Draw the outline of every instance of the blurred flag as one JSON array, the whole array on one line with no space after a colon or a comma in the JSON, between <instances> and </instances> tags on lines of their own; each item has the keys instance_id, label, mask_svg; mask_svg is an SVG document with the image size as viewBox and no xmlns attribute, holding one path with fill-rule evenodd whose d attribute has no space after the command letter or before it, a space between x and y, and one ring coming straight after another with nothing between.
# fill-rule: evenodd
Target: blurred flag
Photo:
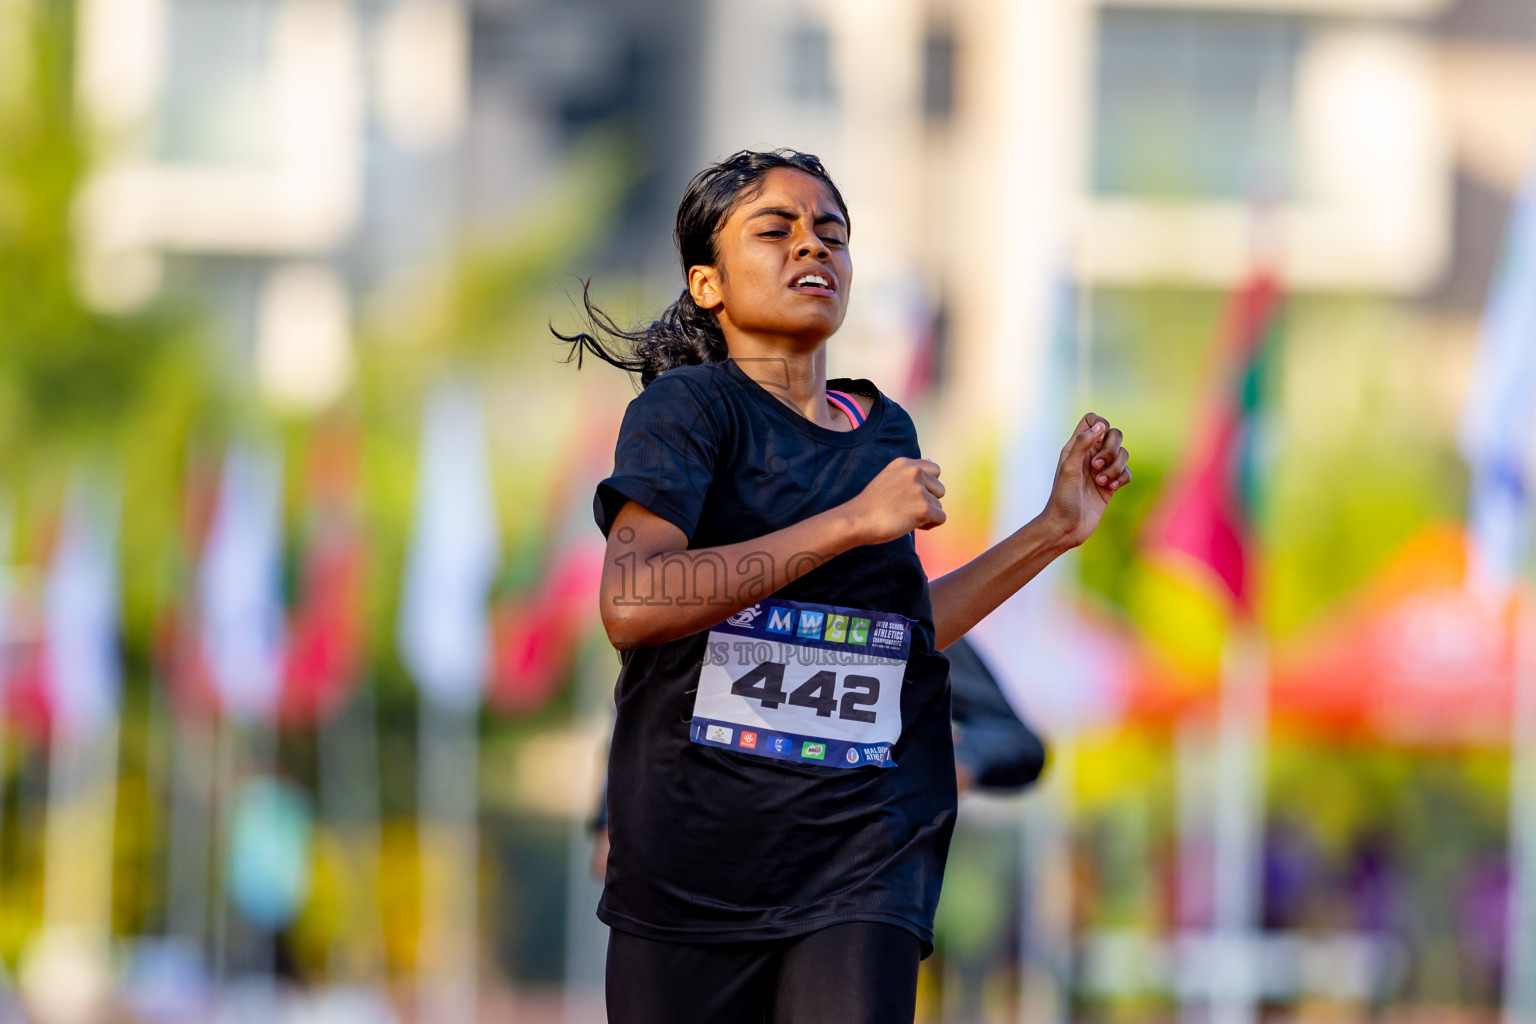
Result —
<instances>
[{"instance_id":1,"label":"blurred flag","mask_svg":"<svg viewBox=\"0 0 1536 1024\"><path fill-rule=\"evenodd\" d=\"M1534 166L1512 211L1499 275L1493 286L1482 321L1475 366L1459 432L1460 448L1472 474L1468 517L1471 540L1467 576L1468 586L1489 596L1506 597L1526 567L1531 517L1532 430L1536 423L1536 170ZM1521 1022L1536 1019L1536 883L1536 643L1528 611L1520 618L1512 709L1508 717L1511 750L1509 848L1510 898L1505 930L1504 1021Z\"/></svg>"},{"instance_id":2,"label":"blurred flag","mask_svg":"<svg viewBox=\"0 0 1536 1024\"><path fill-rule=\"evenodd\" d=\"M969 636L994 670L1004 692L1019 715L1048 734L1063 736L1119 716L1125 702L1126 647L1104 625L1076 609L1064 580L1068 567L1058 559L982 621ZM994 540L1000 540L1040 513L1048 503L1062 445L1078 417L1072 412L1074 354L1077 329L1075 289L1064 278L1055 290L1036 398L1031 410L1008 437L1002 454L994 519Z\"/></svg>"},{"instance_id":3,"label":"blurred flag","mask_svg":"<svg viewBox=\"0 0 1536 1024\"><path fill-rule=\"evenodd\" d=\"M1241 616L1253 613L1254 587L1252 558L1254 498L1261 467L1261 411L1266 349L1277 324L1278 298L1275 280L1267 270L1258 270L1229 303L1218 340L1215 383L1188 449L1190 453L1151 511L1145 544L1155 556L1172 557L1194 566L1223 592Z\"/></svg>"},{"instance_id":4,"label":"blurred flag","mask_svg":"<svg viewBox=\"0 0 1536 1024\"><path fill-rule=\"evenodd\" d=\"M41 926L22 963L23 986L50 976L51 969L66 968L79 988L105 984L106 940L110 930L113 865L113 824L115 820L118 770L118 710L122 678L119 646L118 499L99 488L76 483L66 498L43 591L44 667L51 726L42 852L44 865Z\"/></svg>"},{"instance_id":5,"label":"blurred flag","mask_svg":"<svg viewBox=\"0 0 1536 1024\"><path fill-rule=\"evenodd\" d=\"M202 657L225 712L237 718L270 721L277 709L281 690L285 641L285 618L281 590L281 462L274 452L245 445L234 445L226 455L219 497L199 571Z\"/></svg>"},{"instance_id":6,"label":"blurred flag","mask_svg":"<svg viewBox=\"0 0 1536 1024\"><path fill-rule=\"evenodd\" d=\"M1536 423L1536 173L1534 169L1512 211L1500 273L1493 287L1483 318L1473 372L1459 431L1460 449L1471 470L1472 482L1468 516L1472 540L1469 583L1504 592L1522 568L1526 552L1531 481L1532 433Z\"/></svg>"},{"instance_id":7,"label":"blurred flag","mask_svg":"<svg viewBox=\"0 0 1536 1024\"><path fill-rule=\"evenodd\" d=\"M419 460L415 531L407 564L398 627L398 640L403 660L427 698L461 710L477 707L488 672L491 645L487 619L487 599L501 553L480 403L472 388L458 384L442 386L430 396L425 409Z\"/></svg>"},{"instance_id":8,"label":"blurred flag","mask_svg":"<svg viewBox=\"0 0 1536 1024\"><path fill-rule=\"evenodd\" d=\"M174 541L167 549L166 579L155 614L152 654L155 675L166 689L177 711L208 715L217 711L219 700L212 684L203 652L197 595L198 553L203 550L217 508L220 474L216 459L201 457L190 458L183 487L182 520Z\"/></svg>"},{"instance_id":9,"label":"blurred flag","mask_svg":"<svg viewBox=\"0 0 1536 1024\"><path fill-rule=\"evenodd\" d=\"M490 701L499 712L525 715L537 711L553 696L572 670L584 627L595 618L591 597L599 585L604 554L602 545L584 536L559 544L534 587L498 602L494 615L495 660Z\"/></svg>"},{"instance_id":10,"label":"blurred flag","mask_svg":"<svg viewBox=\"0 0 1536 1024\"><path fill-rule=\"evenodd\" d=\"M947 334L947 313L943 305L928 302L923 291L919 287L911 291L913 307L911 314L914 348L903 400L913 406L920 406L930 398L940 381L942 354L941 350Z\"/></svg>"},{"instance_id":11,"label":"blurred flag","mask_svg":"<svg viewBox=\"0 0 1536 1024\"><path fill-rule=\"evenodd\" d=\"M499 595L493 612L494 656L489 703L502 714L528 714L538 711L571 675L584 630L597 622L596 608L590 597L598 590L605 548L599 536L584 527L591 492L604 473L603 460L611 457L611 436L602 417L583 400L545 486L540 486L544 514L526 529L512 556L509 574L513 586Z\"/></svg>"},{"instance_id":12,"label":"blurred flag","mask_svg":"<svg viewBox=\"0 0 1536 1024\"><path fill-rule=\"evenodd\" d=\"M94 488L76 485L67 499L48 573L44 601L44 667L54 731L85 737L109 722L116 711L122 681L118 645L119 610L117 568L117 502Z\"/></svg>"},{"instance_id":13,"label":"blurred flag","mask_svg":"<svg viewBox=\"0 0 1536 1024\"><path fill-rule=\"evenodd\" d=\"M16 639L13 607L16 601L11 556L11 518L9 505L0 497L0 737L5 726L5 707L8 695L8 685L11 675L10 666Z\"/></svg>"},{"instance_id":14,"label":"blurred flag","mask_svg":"<svg viewBox=\"0 0 1536 1024\"><path fill-rule=\"evenodd\" d=\"M286 722L314 722L335 713L359 678L363 659L363 591L364 550L356 494L356 438L321 432L315 439L310 465L308 531L300 572L298 601L290 620L281 714Z\"/></svg>"}]
</instances>

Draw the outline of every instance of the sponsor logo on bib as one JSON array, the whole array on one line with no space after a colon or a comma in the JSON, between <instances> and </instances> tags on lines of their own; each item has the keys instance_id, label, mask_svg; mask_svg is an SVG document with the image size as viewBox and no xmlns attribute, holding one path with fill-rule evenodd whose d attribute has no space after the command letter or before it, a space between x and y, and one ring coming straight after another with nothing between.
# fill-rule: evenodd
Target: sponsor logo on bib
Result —
<instances>
[{"instance_id":1,"label":"sponsor logo on bib","mask_svg":"<svg viewBox=\"0 0 1536 1024\"><path fill-rule=\"evenodd\" d=\"M728 618L727 622L732 625L742 627L750 626L755 619L762 613L761 603L738 612Z\"/></svg>"},{"instance_id":2,"label":"sponsor logo on bib","mask_svg":"<svg viewBox=\"0 0 1536 1024\"><path fill-rule=\"evenodd\" d=\"M826 615L820 611L801 610L799 618L799 625L795 636L810 639L820 639L822 635L823 625L826 619Z\"/></svg>"},{"instance_id":3,"label":"sponsor logo on bib","mask_svg":"<svg viewBox=\"0 0 1536 1024\"><path fill-rule=\"evenodd\" d=\"M737 753L818 765L824 769L861 771L894 766L893 746L901 736L901 701L913 635L912 621L896 613L768 598L723 618L710 633L700 660L690 735L693 742Z\"/></svg>"},{"instance_id":4,"label":"sponsor logo on bib","mask_svg":"<svg viewBox=\"0 0 1536 1024\"><path fill-rule=\"evenodd\" d=\"M898 621L882 621L875 624L871 640L872 646L895 650L900 650L906 639L905 628L904 624Z\"/></svg>"}]
</instances>

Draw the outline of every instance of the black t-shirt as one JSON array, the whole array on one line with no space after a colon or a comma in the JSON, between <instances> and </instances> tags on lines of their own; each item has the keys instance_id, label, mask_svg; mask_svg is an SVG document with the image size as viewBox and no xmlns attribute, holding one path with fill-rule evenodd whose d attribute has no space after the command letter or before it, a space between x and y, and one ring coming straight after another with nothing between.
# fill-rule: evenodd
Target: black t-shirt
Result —
<instances>
[{"instance_id":1,"label":"black t-shirt","mask_svg":"<svg viewBox=\"0 0 1536 1024\"><path fill-rule=\"evenodd\" d=\"M689 730L709 630L657 646L625 651L615 691L617 712L609 765L610 858L599 917L614 928L663 941L721 942L784 938L847 921L889 922L916 933L927 952L957 805L946 661L936 650L927 579L910 534L890 542L853 548L805 574L773 595L777 599L894 613L914 621L900 702L902 730L892 752L893 767L844 768L789 762L692 743ZM681 528L694 550L749 540L792 525L855 497L894 458L920 456L915 428L907 413L864 380L830 380L827 387L870 395L875 401L864 424L843 433L818 426L779 400L732 361L673 369L655 379L626 410L616 449L614 474L598 485L593 511L604 534L629 499Z\"/></svg>"}]
</instances>

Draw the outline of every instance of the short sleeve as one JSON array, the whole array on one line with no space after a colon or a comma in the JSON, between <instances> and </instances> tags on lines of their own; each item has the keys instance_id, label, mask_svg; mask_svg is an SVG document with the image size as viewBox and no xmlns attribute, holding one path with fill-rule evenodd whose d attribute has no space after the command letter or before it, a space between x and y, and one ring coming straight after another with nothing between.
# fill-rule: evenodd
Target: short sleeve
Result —
<instances>
[{"instance_id":1,"label":"short sleeve","mask_svg":"<svg viewBox=\"0 0 1536 1024\"><path fill-rule=\"evenodd\" d=\"M625 413L616 443L614 473L598 484L594 500L594 518L606 537L617 514L627 501L633 501L675 525L692 539L713 478L720 445L718 417L691 382L680 375L662 374L631 402Z\"/></svg>"},{"instance_id":2,"label":"short sleeve","mask_svg":"<svg viewBox=\"0 0 1536 1024\"><path fill-rule=\"evenodd\" d=\"M981 788L1006 790L1023 788L1036 780L1044 768L1047 752L1043 741L1014 712L991 671L975 649L964 637L944 650L944 656L950 661L951 715L958 732L955 744L956 761L965 766Z\"/></svg>"}]
</instances>

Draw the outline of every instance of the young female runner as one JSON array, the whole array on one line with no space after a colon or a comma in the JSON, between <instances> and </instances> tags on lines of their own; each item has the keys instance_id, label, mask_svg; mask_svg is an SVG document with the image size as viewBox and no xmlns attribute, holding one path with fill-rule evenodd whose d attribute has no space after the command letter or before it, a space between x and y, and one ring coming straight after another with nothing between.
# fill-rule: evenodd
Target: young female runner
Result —
<instances>
[{"instance_id":1,"label":"young female runner","mask_svg":"<svg viewBox=\"0 0 1536 1024\"><path fill-rule=\"evenodd\" d=\"M911 417L865 379L826 380L826 342L843 321L852 279L847 205L817 158L802 153L743 151L699 173L682 196L675 232L687 285L677 302L649 327L626 332L588 303L592 331L566 336L577 359L585 352L638 374L644 388L625 411L611 476L598 485L593 511L608 541L600 608L607 635L621 654L609 771L611 852L598 916L612 927L606 980L609 1020L618 1024L751 1021L892 1024L913 1019L918 961L931 950L932 926L957 801L944 650L1060 554L1089 537L1115 491L1131 480L1120 432L1094 413L1083 416L1061 452L1051 497L1042 513L974 561L930 583L916 554L912 532L944 523L939 465L922 458Z\"/></svg>"}]
</instances>

